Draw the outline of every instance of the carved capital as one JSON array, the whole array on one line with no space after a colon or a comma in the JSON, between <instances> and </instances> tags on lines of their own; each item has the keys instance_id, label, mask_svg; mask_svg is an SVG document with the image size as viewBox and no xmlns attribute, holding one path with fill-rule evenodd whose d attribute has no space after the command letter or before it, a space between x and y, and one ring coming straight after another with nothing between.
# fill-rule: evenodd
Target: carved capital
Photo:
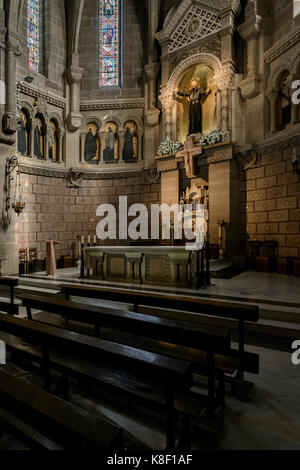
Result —
<instances>
[{"instance_id":1,"label":"carved capital","mask_svg":"<svg viewBox=\"0 0 300 470\"><path fill-rule=\"evenodd\" d=\"M145 65L145 70L146 76L148 80L153 81L157 79L160 68L160 64L158 63L153 63Z\"/></svg>"},{"instance_id":2,"label":"carved capital","mask_svg":"<svg viewBox=\"0 0 300 470\"><path fill-rule=\"evenodd\" d=\"M251 75L253 76L249 76L244 80L240 83L239 87L241 91L241 93L244 99L248 99L253 98L258 95L260 91L261 79L262 78L257 75Z\"/></svg>"},{"instance_id":3,"label":"carved capital","mask_svg":"<svg viewBox=\"0 0 300 470\"><path fill-rule=\"evenodd\" d=\"M79 129L81 126L82 119L83 117L80 111L73 111L75 112L70 112L70 113L67 119L68 125L68 129L73 132Z\"/></svg>"},{"instance_id":4,"label":"carved capital","mask_svg":"<svg viewBox=\"0 0 300 470\"><path fill-rule=\"evenodd\" d=\"M173 96L173 92L170 88L165 85L164 84L161 88L161 93L159 97L160 100L165 110L167 110L171 108L173 104L174 101Z\"/></svg>"},{"instance_id":5,"label":"carved capital","mask_svg":"<svg viewBox=\"0 0 300 470\"><path fill-rule=\"evenodd\" d=\"M67 78L69 84L75 84L80 85L80 84L84 70L83 68L76 66L71 66L66 70L66 74Z\"/></svg>"},{"instance_id":6,"label":"carved capital","mask_svg":"<svg viewBox=\"0 0 300 470\"><path fill-rule=\"evenodd\" d=\"M159 123L160 111L159 109L155 109L153 110L148 110L145 114L145 120L146 126L150 127L154 127L158 125Z\"/></svg>"},{"instance_id":7,"label":"carved capital","mask_svg":"<svg viewBox=\"0 0 300 470\"><path fill-rule=\"evenodd\" d=\"M18 119L16 114L11 112L8 112L4 114L3 119L3 129L5 133L10 134L14 134L18 129Z\"/></svg>"}]
</instances>

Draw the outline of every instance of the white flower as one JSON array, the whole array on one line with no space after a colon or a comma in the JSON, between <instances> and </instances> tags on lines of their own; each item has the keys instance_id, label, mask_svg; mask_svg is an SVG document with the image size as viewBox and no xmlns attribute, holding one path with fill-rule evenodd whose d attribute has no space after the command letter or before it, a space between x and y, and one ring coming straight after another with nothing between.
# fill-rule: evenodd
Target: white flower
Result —
<instances>
[{"instance_id":1,"label":"white flower","mask_svg":"<svg viewBox=\"0 0 300 470\"><path fill-rule=\"evenodd\" d=\"M226 135L224 131L219 129L214 129L203 135L200 141L200 145L204 146L208 145L212 145L220 142L224 142Z\"/></svg>"},{"instance_id":2,"label":"white flower","mask_svg":"<svg viewBox=\"0 0 300 470\"><path fill-rule=\"evenodd\" d=\"M181 150L183 146L182 145L180 142L170 141L172 140L166 140L160 144L157 154L161 156L164 155L172 154L176 153Z\"/></svg>"}]
</instances>

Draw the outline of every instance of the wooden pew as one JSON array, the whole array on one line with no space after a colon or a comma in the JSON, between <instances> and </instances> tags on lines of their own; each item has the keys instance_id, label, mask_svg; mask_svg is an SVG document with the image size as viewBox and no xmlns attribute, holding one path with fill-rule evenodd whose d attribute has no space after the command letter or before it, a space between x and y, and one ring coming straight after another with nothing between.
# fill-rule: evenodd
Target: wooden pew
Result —
<instances>
[{"instance_id":1,"label":"wooden pew","mask_svg":"<svg viewBox=\"0 0 300 470\"><path fill-rule=\"evenodd\" d=\"M121 396L127 398L165 414L167 423L166 434L168 448L175 448L175 423L178 416L184 415L185 429L190 429L190 419L192 415L197 416L205 411L208 405L208 398L189 391L193 383L192 369L189 363L115 343L27 320L19 319L0 314L0 331L13 335L13 339L5 337L9 349L20 352L23 359L26 355L42 365L44 377L45 389L50 391L50 371L54 369L62 373L64 383L69 375L83 381L99 385L103 388ZM30 346L15 342L15 337L21 338L40 348L37 352Z\"/></svg>"},{"instance_id":2,"label":"wooden pew","mask_svg":"<svg viewBox=\"0 0 300 470\"><path fill-rule=\"evenodd\" d=\"M231 351L230 356L241 361L241 366L234 385L238 384L244 386L252 386L252 383L244 381L244 372L259 374L259 355L245 351L245 322L257 322L259 318L259 310L257 306L210 300L197 297L189 297L181 295L134 290L105 286L96 286L68 284L62 284L60 287L62 293L68 301L71 296L78 297L82 297L119 302L125 302L134 305L134 311L138 313L140 305L183 312L184 319L188 320L187 312L196 313L203 319L211 317L224 318L236 321L238 329L238 351ZM193 315L193 324L197 324L197 319Z\"/></svg>"},{"instance_id":3,"label":"wooden pew","mask_svg":"<svg viewBox=\"0 0 300 470\"><path fill-rule=\"evenodd\" d=\"M223 367L215 368L215 353L227 354L230 350L230 340L229 333L223 329L194 325L183 321L154 317L133 312L104 307L98 307L71 302L52 296L38 296L30 294L20 295L22 306L26 307L28 318L32 319L31 309L41 310L62 316L62 314L70 320L93 325L96 336L101 337L101 328L125 332L141 337L141 340L130 341L129 345L157 353L185 360L185 353L198 372L204 372L208 377L208 392L212 404L215 396L215 375L219 380L218 396L224 404L224 372L234 373L237 366L237 360L233 360L230 365L225 357L218 356L218 362ZM148 342L146 346L143 338L151 338L152 342Z\"/></svg>"},{"instance_id":4,"label":"wooden pew","mask_svg":"<svg viewBox=\"0 0 300 470\"><path fill-rule=\"evenodd\" d=\"M83 450L87 448L94 448L103 451L120 450L124 448L123 437L123 432L121 428L105 419L96 416L63 400L48 393L20 378L12 376L1 369L0 374L0 428L4 429L31 449L40 450Z\"/></svg>"},{"instance_id":5,"label":"wooden pew","mask_svg":"<svg viewBox=\"0 0 300 470\"><path fill-rule=\"evenodd\" d=\"M18 286L18 279L16 278L4 277L0 277L0 286L10 287L10 302L0 302L0 312L6 312L11 315L18 315L19 309L18 305L15 305L14 298L14 288Z\"/></svg>"}]
</instances>

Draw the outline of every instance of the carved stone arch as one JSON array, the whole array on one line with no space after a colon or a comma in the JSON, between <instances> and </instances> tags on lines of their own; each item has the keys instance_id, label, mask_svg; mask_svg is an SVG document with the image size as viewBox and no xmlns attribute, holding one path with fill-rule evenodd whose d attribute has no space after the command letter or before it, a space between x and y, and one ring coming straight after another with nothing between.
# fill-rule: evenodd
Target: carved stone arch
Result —
<instances>
[{"instance_id":1,"label":"carved stone arch","mask_svg":"<svg viewBox=\"0 0 300 470\"><path fill-rule=\"evenodd\" d=\"M99 132L102 127L102 121L97 117L87 117L82 121L81 130L82 132L86 132L85 131L86 126L90 123L94 124L98 127L97 128Z\"/></svg>"},{"instance_id":2,"label":"carved stone arch","mask_svg":"<svg viewBox=\"0 0 300 470\"><path fill-rule=\"evenodd\" d=\"M123 129L127 121L134 121L136 123L137 127L139 130L143 129L143 123L142 119L138 116L134 115L128 115L127 117L122 120L122 124L121 125Z\"/></svg>"},{"instance_id":3,"label":"carved stone arch","mask_svg":"<svg viewBox=\"0 0 300 470\"><path fill-rule=\"evenodd\" d=\"M50 120L56 121L57 125L59 129L60 130L64 131L65 129L64 123L63 120L59 114L55 112L51 113L50 113L49 117L49 121L48 122L52 121Z\"/></svg>"},{"instance_id":4,"label":"carved stone arch","mask_svg":"<svg viewBox=\"0 0 300 470\"><path fill-rule=\"evenodd\" d=\"M300 71L300 52L297 52L293 57L291 60L291 71L293 75L299 75Z\"/></svg>"},{"instance_id":5,"label":"carved stone arch","mask_svg":"<svg viewBox=\"0 0 300 470\"><path fill-rule=\"evenodd\" d=\"M109 122L114 122L117 126L119 130L122 126L122 123L119 117L113 114L109 114L111 115L107 115L103 118L102 125L102 130L104 130L104 126Z\"/></svg>"},{"instance_id":6,"label":"carved stone arch","mask_svg":"<svg viewBox=\"0 0 300 470\"><path fill-rule=\"evenodd\" d=\"M221 62L215 55L208 53L199 53L194 55L187 58L178 65L173 72L169 80L167 85L168 89L173 90L179 83L181 79L186 71L190 66L202 63L208 66L213 69L216 78L222 73L223 67Z\"/></svg>"},{"instance_id":7,"label":"carved stone arch","mask_svg":"<svg viewBox=\"0 0 300 470\"><path fill-rule=\"evenodd\" d=\"M280 63L281 64L277 67L276 68L271 75L269 81L269 90L273 89L277 89L278 85L278 82L282 73L286 70L289 70L287 71L291 72L291 66L290 61L286 61L288 60L285 61Z\"/></svg>"},{"instance_id":8,"label":"carved stone arch","mask_svg":"<svg viewBox=\"0 0 300 470\"><path fill-rule=\"evenodd\" d=\"M20 107L21 111L23 108L27 113L30 120L31 120L31 122L35 115L35 112L32 106L28 102L22 101L20 103Z\"/></svg>"}]
</instances>

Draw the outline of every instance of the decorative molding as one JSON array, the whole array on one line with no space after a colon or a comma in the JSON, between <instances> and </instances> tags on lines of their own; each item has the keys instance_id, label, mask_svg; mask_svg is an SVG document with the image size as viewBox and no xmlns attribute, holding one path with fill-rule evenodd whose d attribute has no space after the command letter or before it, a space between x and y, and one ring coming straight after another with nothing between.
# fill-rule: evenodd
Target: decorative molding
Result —
<instances>
[{"instance_id":1,"label":"decorative molding","mask_svg":"<svg viewBox=\"0 0 300 470\"><path fill-rule=\"evenodd\" d=\"M269 64L282 54L300 41L300 28L299 28L294 32L289 36L290 37L284 39L270 48L264 55L265 62Z\"/></svg>"},{"instance_id":2,"label":"decorative molding","mask_svg":"<svg viewBox=\"0 0 300 470\"><path fill-rule=\"evenodd\" d=\"M173 97L172 93L182 76L185 71L192 65L202 63L209 66L213 69L215 74L215 78L223 72L223 67L221 62L218 57L210 53L203 53L203 52L191 56L181 62L176 68L173 72L169 80L167 87L168 91L171 90L171 98Z\"/></svg>"},{"instance_id":3,"label":"decorative molding","mask_svg":"<svg viewBox=\"0 0 300 470\"><path fill-rule=\"evenodd\" d=\"M193 43L198 40L208 36L208 35L213 34L222 29L222 25L220 16L214 12L203 8L197 5L191 5L184 17L170 36L169 49L169 53L171 53Z\"/></svg>"},{"instance_id":4,"label":"decorative molding","mask_svg":"<svg viewBox=\"0 0 300 470\"><path fill-rule=\"evenodd\" d=\"M225 144L225 145L218 147L220 148L216 148L212 151L212 155L208 156L207 157L207 162L210 163L215 163L223 161L232 160L234 156L233 151L233 146L230 144ZM205 153L204 151L204 155L205 157Z\"/></svg>"},{"instance_id":5,"label":"decorative molding","mask_svg":"<svg viewBox=\"0 0 300 470\"><path fill-rule=\"evenodd\" d=\"M234 10L238 10L240 6L240 0L204 0L200 0L196 2L193 0L185 0L180 3L179 7L175 10L171 11L170 15L167 16L164 26L162 30L156 34L156 39L161 43L169 38L176 27L190 8L190 7L196 3L199 7L212 9L212 12L219 12L231 6Z\"/></svg>"},{"instance_id":6,"label":"decorative molding","mask_svg":"<svg viewBox=\"0 0 300 470\"><path fill-rule=\"evenodd\" d=\"M144 175L144 170L141 170L105 172L85 171L81 169L73 169L72 171L75 173L82 173L83 177L83 180L97 180L116 179L133 177L142 176ZM54 168L46 167L40 167L21 163L19 167L21 173L31 175L50 177L55 178L68 179L69 171L71 170L65 169L59 169L55 170Z\"/></svg>"},{"instance_id":7,"label":"decorative molding","mask_svg":"<svg viewBox=\"0 0 300 470\"><path fill-rule=\"evenodd\" d=\"M26 84L22 83L20 83L19 88L21 93L25 95L33 97L33 98L42 99L46 101L46 103L53 105L60 108L64 109L66 104L66 100L64 98L56 97L46 92L42 92L42 91L31 87Z\"/></svg>"},{"instance_id":8,"label":"decorative molding","mask_svg":"<svg viewBox=\"0 0 300 470\"><path fill-rule=\"evenodd\" d=\"M83 173L74 171L73 168L70 168L68 172L67 181L67 186L70 188L80 188L82 187L83 177Z\"/></svg>"},{"instance_id":9,"label":"decorative molding","mask_svg":"<svg viewBox=\"0 0 300 470\"><path fill-rule=\"evenodd\" d=\"M281 150L300 144L300 124L294 126L295 128L293 134L284 132L280 132L269 138L256 144L255 148L260 155L272 153Z\"/></svg>"},{"instance_id":10,"label":"decorative molding","mask_svg":"<svg viewBox=\"0 0 300 470\"><path fill-rule=\"evenodd\" d=\"M205 53L215 55L220 61L221 55L221 43L220 38L214 35L209 42L206 38L204 40L200 40L197 44L196 48L192 49L188 48L187 53L182 53L182 50L180 55L172 54L173 60L170 61L169 55L168 57L169 63L169 69L171 74L178 65L183 61L194 55L199 54Z\"/></svg>"},{"instance_id":11,"label":"decorative molding","mask_svg":"<svg viewBox=\"0 0 300 470\"><path fill-rule=\"evenodd\" d=\"M252 148L248 148L243 151L240 152L236 155L239 162L243 170L247 170L253 168L257 166L259 162L259 156L256 150Z\"/></svg>"},{"instance_id":12,"label":"decorative molding","mask_svg":"<svg viewBox=\"0 0 300 470\"><path fill-rule=\"evenodd\" d=\"M130 100L125 101L105 102L98 102L98 103L94 101L92 102L90 101L82 102L80 106L80 111L84 112L85 111L103 110L124 109L143 109L145 106L145 102L144 98L139 100L140 99L130 101Z\"/></svg>"},{"instance_id":13,"label":"decorative molding","mask_svg":"<svg viewBox=\"0 0 300 470\"><path fill-rule=\"evenodd\" d=\"M156 170L158 169L146 169L144 173L144 181L147 183L151 184L155 184L160 182L160 173Z\"/></svg>"}]
</instances>

